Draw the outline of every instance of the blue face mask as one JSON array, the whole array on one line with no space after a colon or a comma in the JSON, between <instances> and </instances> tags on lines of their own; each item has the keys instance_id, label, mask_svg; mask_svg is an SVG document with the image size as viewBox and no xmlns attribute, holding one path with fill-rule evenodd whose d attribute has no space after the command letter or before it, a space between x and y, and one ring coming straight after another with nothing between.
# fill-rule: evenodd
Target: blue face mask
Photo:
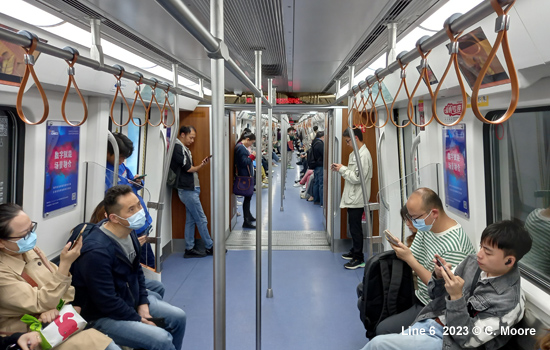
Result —
<instances>
[{"instance_id":1,"label":"blue face mask","mask_svg":"<svg viewBox=\"0 0 550 350\"><path fill-rule=\"evenodd\" d=\"M6 247L4 248L7 250L15 253L22 254L27 252L31 250L35 247L37 239L37 236L36 231L32 231L27 237L14 241L8 240L9 242L16 243L18 246L19 250L17 251L12 250Z\"/></svg>"},{"instance_id":2,"label":"blue face mask","mask_svg":"<svg viewBox=\"0 0 550 350\"><path fill-rule=\"evenodd\" d=\"M431 215L432 211L430 211L430 213L425 218L421 219L416 219L412 220L412 223L415 228L419 231L430 231L433 225L433 222L429 225L425 223L425 220Z\"/></svg>"},{"instance_id":3,"label":"blue face mask","mask_svg":"<svg viewBox=\"0 0 550 350\"><path fill-rule=\"evenodd\" d=\"M120 218L128 221L130 225L126 226L122 225L123 226L130 229L135 230L141 228L146 222L146 217L144 209L142 207L142 209L130 217L125 219L118 216L116 216Z\"/></svg>"}]
</instances>

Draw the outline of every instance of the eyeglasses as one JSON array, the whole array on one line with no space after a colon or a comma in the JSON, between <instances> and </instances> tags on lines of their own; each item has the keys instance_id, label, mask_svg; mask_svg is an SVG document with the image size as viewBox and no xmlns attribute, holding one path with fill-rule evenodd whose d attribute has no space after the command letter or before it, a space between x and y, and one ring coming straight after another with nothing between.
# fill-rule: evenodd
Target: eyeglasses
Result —
<instances>
[{"instance_id":1,"label":"eyeglasses","mask_svg":"<svg viewBox=\"0 0 550 350\"><path fill-rule=\"evenodd\" d=\"M31 234L35 232L38 224L36 223L38 222L31 222L31 226L32 225L30 229L24 236L14 237L7 237L12 239L8 240L6 240L12 242L16 242L21 239L27 239Z\"/></svg>"},{"instance_id":2,"label":"eyeglasses","mask_svg":"<svg viewBox=\"0 0 550 350\"><path fill-rule=\"evenodd\" d=\"M428 212L426 212L414 218L411 217L409 213L405 214L406 218L414 223L419 223L416 221L422 217L422 216L431 212L431 210Z\"/></svg>"}]
</instances>

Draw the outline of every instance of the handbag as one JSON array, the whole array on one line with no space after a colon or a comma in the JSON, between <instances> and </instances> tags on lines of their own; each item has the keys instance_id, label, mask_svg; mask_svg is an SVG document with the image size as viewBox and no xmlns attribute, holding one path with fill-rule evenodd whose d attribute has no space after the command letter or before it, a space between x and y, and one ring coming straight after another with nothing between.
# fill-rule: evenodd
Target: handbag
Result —
<instances>
[{"instance_id":1,"label":"handbag","mask_svg":"<svg viewBox=\"0 0 550 350\"><path fill-rule=\"evenodd\" d=\"M250 176L239 176L235 174L233 185L233 194L240 196L249 197L253 195L254 189L254 178L250 174L250 169L247 167Z\"/></svg>"}]
</instances>

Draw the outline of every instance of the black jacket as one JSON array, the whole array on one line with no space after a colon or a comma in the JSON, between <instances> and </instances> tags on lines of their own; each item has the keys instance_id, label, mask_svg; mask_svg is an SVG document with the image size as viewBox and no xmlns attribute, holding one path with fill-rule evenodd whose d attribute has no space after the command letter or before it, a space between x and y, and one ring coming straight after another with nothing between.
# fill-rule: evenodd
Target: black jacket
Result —
<instances>
[{"instance_id":1,"label":"black jacket","mask_svg":"<svg viewBox=\"0 0 550 350\"><path fill-rule=\"evenodd\" d=\"M75 304L82 307L82 315L87 321L91 321L106 317L117 320L136 321L141 321L141 317L137 312L137 307L142 304L148 304L147 293L144 276L140 263L140 246L134 231L130 234L137 254L133 262L129 261L119 244L105 234L99 226L95 226L84 239L80 257L74 262L71 268L72 278L72 283L76 290L75 295Z\"/></svg>"},{"instance_id":2,"label":"black jacket","mask_svg":"<svg viewBox=\"0 0 550 350\"><path fill-rule=\"evenodd\" d=\"M178 174L178 167L180 170L179 176L177 179L176 188L179 189L190 190L194 190L194 174L188 171L193 165L189 156L184 154L184 149L181 143L178 139L175 144L171 161L170 166L171 170Z\"/></svg>"},{"instance_id":3,"label":"black jacket","mask_svg":"<svg viewBox=\"0 0 550 350\"><path fill-rule=\"evenodd\" d=\"M24 333L14 333L14 334L4 337L0 337L0 350L2 350L6 349L11 345L12 345L16 344L19 338ZM16 346L9 349L11 350L11 349L15 350L22 349L18 346Z\"/></svg>"},{"instance_id":4,"label":"black jacket","mask_svg":"<svg viewBox=\"0 0 550 350\"><path fill-rule=\"evenodd\" d=\"M237 169L237 176L254 176L254 172L253 161L248 150L242 143L238 143L235 148L234 153L234 162Z\"/></svg>"},{"instance_id":5,"label":"black jacket","mask_svg":"<svg viewBox=\"0 0 550 350\"><path fill-rule=\"evenodd\" d=\"M310 169L314 169L317 167L321 167L323 166L324 158L324 142L320 139L318 138L312 141L311 147L312 151L311 152L312 159L308 159L308 165Z\"/></svg>"}]
</instances>

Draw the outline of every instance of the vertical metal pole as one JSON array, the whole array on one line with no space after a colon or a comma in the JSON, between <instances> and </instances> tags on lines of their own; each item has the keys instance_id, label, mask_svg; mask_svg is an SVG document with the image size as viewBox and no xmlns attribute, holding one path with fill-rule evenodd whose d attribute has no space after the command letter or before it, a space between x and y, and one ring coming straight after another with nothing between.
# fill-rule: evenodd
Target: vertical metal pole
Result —
<instances>
[{"instance_id":1,"label":"vertical metal pole","mask_svg":"<svg viewBox=\"0 0 550 350\"><path fill-rule=\"evenodd\" d=\"M198 92L200 97L204 97L204 80L203 78L199 78L199 92Z\"/></svg>"},{"instance_id":2,"label":"vertical metal pole","mask_svg":"<svg viewBox=\"0 0 550 350\"><path fill-rule=\"evenodd\" d=\"M287 133L286 116L281 115L281 153L283 162L282 166L281 181L281 204L280 211L284 211L284 194L286 178L287 166Z\"/></svg>"},{"instance_id":3,"label":"vertical metal pole","mask_svg":"<svg viewBox=\"0 0 550 350\"><path fill-rule=\"evenodd\" d=\"M256 97L256 152L256 219L257 217L256 226L256 349L261 350L261 276L261 251L262 229L262 176L261 172L262 162L262 154L261 149L262 141L262 129L261 125L262 119L262 101L261 97ZM256 86L261 93L261 60L262 52L259 50L255 50L255 80Z\"/></svg>"},{"instance_id":4,"label":"vertical metal pole","mask_svg":"<svg viewBox=\"0 0 550 350\"><path fill-rule=\"evenodd\" d=\"M366 223L362 223L362 228L363 234L367 240L367 252L368 258L372 257L373 252L372 241L372 229L370 215L370 211L369 198L367 198L367 190L365 184L365 176L362 167L359 151L352 128L352 107L353 97L348 97L348 120L349 126L348 128L358 168L359 175L361 183L362 193L364 204L364 208L366 220Z\"/></svg>"},{"instance_id":5,"label":"vertical metal pole","mask_svg":"<svg viewBox=\"0 0 550 350\"><path fill-rule=\"evenodd\" d=\"M354 85L354 76L355 66L348 66L348 73L349 85L348 90L351 90ZM351 110L347 110L350 112L351 112ZM352 126L351 123L350 126Z\"/></svg>"},{"instance_id":6,"label":"vertical metal pole","mask_svg":"<svg viewBox=\"0 0 550 350\"><path fill-rule=\"evenodd\" d=\"M212 87L212 123L211 127L212 147L212 154L217 155L212 158L211 170L213 189L213 203L211 209L212 219L212 231L214 238L214 323L213 333L215 350L226 350L226 270L225 237L225 172L224 161L227 150L224 143L224 58L211 58ZM210 21L211 34L220 40L224 41L224 0L211 0L210 5L211 12Z\"/></svg>"},{"instance_id":7,"label":"vertical metal pole","mask_svg":"<svg viewBox=\"0 0 550 350\"><path fill-rule=\"evenodd\" d=\"M339 95L339 92L341 88L341 81L342 80L338 79L336 81L336 93L335 95L337 100L340 96Z\"/></svg>"},{"instance_id":8,"label":"vertical metal pole","mask_svg":"<svg viewBox=\"0 0 550 350\"><path fill-rule=\"evenodd\" d=\"M91 18L90 21L91 30L92 38L92 44L90 50L90 58L99 62L100 67L104 67L104 57L101 44L101 20L97 18Z\"/></svg>"},{"instance_id":9,"label":"vertical metal pole","mask_svg":"<svg viewBox=\"0 0 550 350\"><path fill-rule=\"evenodd\" d=\"M112 133L108 130L108 142L111 143L114 153L113 174L112 186L114 186L118 184L118 176L119 156L119 150L117 142L115 138Z\"/></svg>"},{"instance_id":10,"label":"vertical metal pole","mask_svg":"<svg viewBox=\"0 0 550 350\"><path fill-rule=\"evenodd\" d=\"M397 56L396 49L397 24L398 23L392 22L388 23L387 22L388 36L388 45L386 59L386 67L388 66L395 61Z\"/></svg>"},{"instance_id":11,"label":"vertical metal pole","mask_svg":"<svg viewBox=\"0 0 550 350\"><path fill-rule=\"evenodd\" d=\"M269 180L268 199L268 287L266 295L267 298L273 298L272 279L272 227L273 191L272 193L273 178L271 169L273 168L272 162L273 162L273 131L272 115L273 109L271 106L268 110L268 145L267 150L268 156L269 172L268 176ZM268 98L272 107L274 104L274 98L273 79L269 78L268 81Z\"/></svg>"}]
</instances>

